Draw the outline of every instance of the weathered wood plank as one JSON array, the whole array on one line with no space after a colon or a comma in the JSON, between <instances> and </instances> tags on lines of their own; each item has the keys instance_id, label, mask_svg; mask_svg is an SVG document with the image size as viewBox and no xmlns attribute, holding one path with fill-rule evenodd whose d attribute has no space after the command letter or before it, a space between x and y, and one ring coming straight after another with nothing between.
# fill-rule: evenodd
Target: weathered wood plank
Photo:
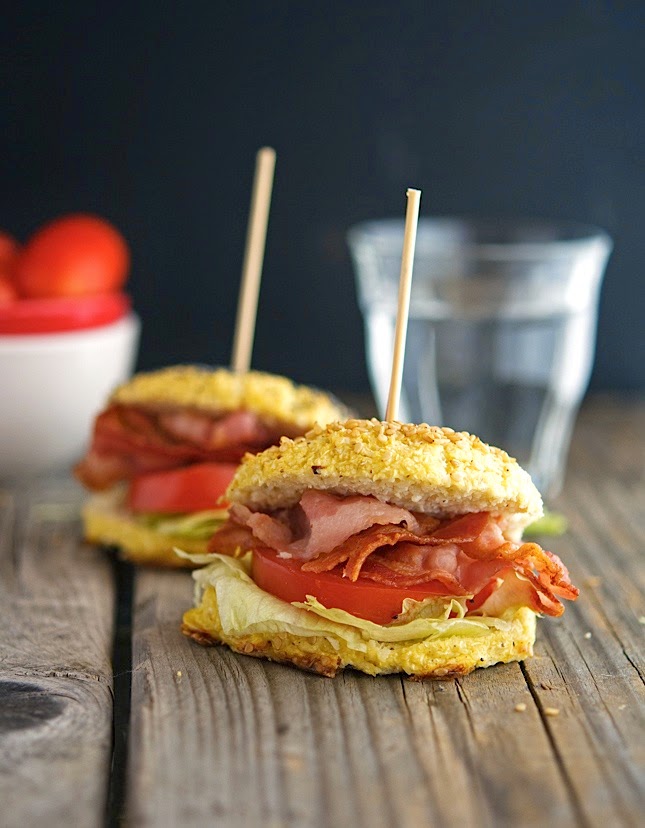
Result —
<instances>
[{"instance_id":1,"label":"weathered wood plank","mask_svg":"<svg viewBox=\"0 0 645 828\"><path fill-rule=\"evenodd\" d=\"M138 825L199 825L216 816L220 825L377 826L455 825L542 824L574 824L577 812L554 758L552 748L519 665L508 665L475 674L459 682L415 683L393 677L374 679L350 672L332 681L214 648L204 649L183 638L177 629L181 613L191 599L191 583L186 573L138 573L135 592L133 694L128 807L129 821ZM513 709L521 701L529 706L521 717Z\"/></svg>"},{"instance_id":2,"label":"weathered wood plank","mask_svg":"<svg viewBox=\"0 0 645 828\"><path fill-rule=\"evenodd\" d=\"M642 825L642 810L645 803L645 660L643 619L645 615L645 477L645 439L645 409L628 409L627 416L609 402L601 401L586 411L573 444L587 458L582 465L572 465L564 493L556 505L569 519L569 530L564 537L544 542L568 564L574 581L582 587L579 602L569 606L563 619L543 625L536 658L525 663L524 672L541 711L563 773L586 823L599 826L609 822L625 825ZM544 715L548 708L559 711L557 716Z\"/></svg>"},{"instance_id":3,"label":"weathered wood plank","mask_svg":"<svg viewBox=\"0 0 645 828\"><path fill-rule=\"evenodd\" d=\"M74 485L66 481L50 481L11 491L0 489L0 796L3 826L76 825L90 826L103 824L112 744L112 673L110 661L113 625L114 594L110 564L98 551L84 548L79 541L78 508L81 496Z\"/></svg>"},{"instance_id":4,"label":"weathered wood plank","mask_svg":"<svg viewBox=\"0 0 645 828\"><path fill-rule=\"evenodd\" d=\"M645 482L645 400L611 395L595 395L584 403L577 422L569 458L569 471L572 476L586 475L592 479L611 476L626 483Z\"/></svg>"},{"instance_id":5,"label":"weathered wood plank","mask_svg":"<svg viewBox=\"0 0 645 828\"><path fill-rule=\"evenodd\" d=\"M566 513L569 517L570 531L562 540L563 554L578 565L581 571L579 579L585 595L599 612L598 624L607 626L612 632L620 648L620 653L639 673L642 681L645 676L645 664L643 647L645 628L641 619L645 616L645 526L620 514L609 494L614 484L599 488L581 480L577 486L572 486L566 502L571 504ZM576 604L575 613L583 611L587 604L583 601Z\"/></svg>"}]
</instances>

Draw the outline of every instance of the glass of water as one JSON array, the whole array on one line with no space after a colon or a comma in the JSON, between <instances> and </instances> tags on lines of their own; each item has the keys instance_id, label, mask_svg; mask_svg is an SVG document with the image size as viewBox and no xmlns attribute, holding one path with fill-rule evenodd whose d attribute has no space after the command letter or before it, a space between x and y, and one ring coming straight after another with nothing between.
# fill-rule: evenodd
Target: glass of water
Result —
<instances>
[{"instance_id":1,"label":"glass of water","mask_svg":"<svg viewBox=\"0 0 645 828\"><path fill-rule=\"evenodd\" d=\"M528 470L545 497L554 497L561 489L569 443L576 412L587 387L593 362L599 290L612 243L607 234L595 228L553 222L431 218L419 220L399 420L440 425L477 434L482 440L503 448ZM359 301L364 317L368 369L378 409L384 417L390 380L404 221L378 220L352 226L347 236L356 272Z\"/></svg>"}]
</instances>

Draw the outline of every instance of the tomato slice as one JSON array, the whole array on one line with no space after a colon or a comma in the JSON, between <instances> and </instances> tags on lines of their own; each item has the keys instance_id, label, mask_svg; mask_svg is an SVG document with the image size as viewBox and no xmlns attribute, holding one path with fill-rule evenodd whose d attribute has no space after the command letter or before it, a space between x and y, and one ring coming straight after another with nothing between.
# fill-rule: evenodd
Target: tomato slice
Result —
<instances>
[{"instance_id":1,"label":"tomato slice","mask_svg":"<svg viewBox=\"0 0 645 828\"><path fill-rule=\"evenodd\" d=\"M279 558L277 551L267 548L256 549L253 553L252 568L252 578L260 588L287 602L304 602L307 595L312 595L327 608L342 609L358 617L380 624L389 624L401 611L403 600L407 598L422 600L430 596L446 595L446 587L436 580L405 588L394 587L376 583L360 577L354 582L333 571L321 573L303 572L300 561Z\"/></svg>"},{"instance_id":2,"label":"tomato slice","mask_svg":"<svg viewBox=\"0 0 645 828\"><path fill-rule=\"evenodd\" d=\"M167 513L188 513L223 507L217 500L225 491L238 468L237 464L213 463L201 463L167 471L141 474L131 480L127 504L134 513L152 512Z\"/></svg>"}]
</instances>

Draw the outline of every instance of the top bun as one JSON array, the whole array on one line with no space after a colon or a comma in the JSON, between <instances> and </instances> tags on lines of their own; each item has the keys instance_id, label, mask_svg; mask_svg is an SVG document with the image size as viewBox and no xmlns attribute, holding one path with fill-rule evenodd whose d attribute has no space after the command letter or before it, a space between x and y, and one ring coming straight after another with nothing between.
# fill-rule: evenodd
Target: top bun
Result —
<instances>
[{"instance_id":1,"label":"top bun","mask_svg":"<svg viewBox=\"0 0 645 828\"><path fill-rule=\"evenodd\" d=\"M280 444L254 456L246 455L226 493L227 500L259 510L269 511L296 504L306 489L316 489L342 495L372 495L384 502L441 517L484 511L503 516L507 529L518 532L542 514L542 500L528 473L503 451L485 444L475 436L445 428L369 420L351 420L315 427L304 436L294 440L283 438Z\"/></svg>"},{"instance_id":2,"label":"top bun","mask_svg":"<svg viewBox=\"0 0 645 828\"><path fill-rule=\"evenodd\" d=\"M252 411L268 422L288 424L300 432L310 428L316 423L324 424L347 416L348 412L339 402L326 393L304 386L298 386L285 377L254 371L239 375L223 368L212 370L190 366L174 366L151 372L138 374L115 390L111 398L112 403L132 405L163 405L187 407L210 413L224 413L241 409Z\"/></svg>"}]
</instances>

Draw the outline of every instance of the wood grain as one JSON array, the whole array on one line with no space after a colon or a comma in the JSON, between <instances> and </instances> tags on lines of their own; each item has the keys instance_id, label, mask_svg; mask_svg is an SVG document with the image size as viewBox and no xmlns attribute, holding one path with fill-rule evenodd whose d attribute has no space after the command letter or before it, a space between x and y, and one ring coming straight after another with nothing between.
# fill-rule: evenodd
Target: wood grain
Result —
<instances>
[{"instance_id":1,"label":"wood grain","mask_svg":"<svg viewBox=\"0 0 645 828\"><path fill-rule=\"evenodd\" d=\"M622 825L641 825L645 797L645 662L644 658L645 584L645 407L640 403L617 405L614 399L599 398L582 413L575 435L566 487L556 506L568 517L569 531L561 538L544 542L568 564L574 581L581 586L581 597L558 622L543 623L536 659L525 662L524 671L541 711L563 774L585 822L600 826L608 821ZM557 718L543 715L547 706L559 710Z\"/></svg>"},{"instance_id":2,"label":"wood grain","mask_svg":"<svg viewBox=\"0 0 645 828\"><path fill-rule=\"evenodd\" d=\"M191 601L191 579L184 573L139 572L135 586L133 710L130 750L128 817L135 825L204 825L214 820L221 826L360 826L639 825L645 802L645 759L643 631L643 559L645 544L645 406L622 407L605 398L583 412L572 450L571 467L565 493L556 505L570 520L570 532L545 544L565 559L583 595L561 618L540 621L535 657L523 664L502 665L450 682L414 682L396 677L374 679L349 671L333 681L232 653L223 648L201 648L178 633L179 616Z\"/></svg>"},{"instance_id":3,"label":"wood grain","mask_svg":"<svg viewBox=\"0 0 645 828\"><path fill-rule=\"evenodd\" d=\"M220 648L204 649L182 637L178 631L179 615L190 599L191 583L186 573L144 573L137 575L135 598L133 695L128 808L129 822L138 825L202 825L216 817L219 825L376 826L456 825L545 824L544 820L569 825L577 820L577 807L562 776L540 714L519 665L504 665L451 683L413 682L394 677L375 679L352 672L330 680L236 654ZM513 707L524 701L527 712L518 715Z\"/></svg>"},{"instance_id":4,"label":"wood grain","mask_svg":"<svg viewBox=\"0 0 645 828\"><path fill-rule=\"evenodd\" d=\"M621 640L611 619L612 612L586 588L576 606L568 608L566 617L548 624L543 622L535 658L524 663L524 671L554 748L557 761L586 824L601 825L608 821L622 825L640 825L640 810L645 799L645 764L643 716L645 697L642 680ZM556 716L547 716L548 709L558 712ZM572 564L574 573L579 568Z\"/></svg>"},{"instance_id":5,"label":"wood grain","mask_svg":"<svg viewBox=\"0 0 645 828\"><path fill-rule=\"evenodd\" d=\"M103 824L112 744L112 673L110 659L112 640L114 596L110 564L98 551L85 548L79 542L78 508L81 493L68 481L55 480L9 490L0 488L0 794L2 826L78 825L89 826Z\"/></svg>"}]
</instances>

